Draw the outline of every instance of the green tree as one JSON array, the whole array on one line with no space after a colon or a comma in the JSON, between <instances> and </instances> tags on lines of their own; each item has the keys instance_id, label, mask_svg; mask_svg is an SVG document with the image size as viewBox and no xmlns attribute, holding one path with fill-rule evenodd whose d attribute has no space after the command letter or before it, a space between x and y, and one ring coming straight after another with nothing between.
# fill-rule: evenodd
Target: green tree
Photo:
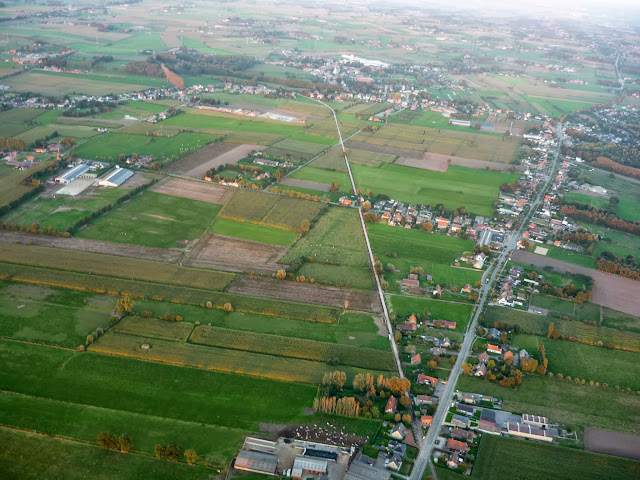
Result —
<instances>
[{"instance_id":1,"label":"green tree","mask_svg":"<svg viewBox=\"0 0 640 480\"><path fill-rule=\"evenodd\" d=\"M194 465L198 457L197 458L197 454L194 449L189 449L185 451L185 457L189 465Z\"/></svg>"},{"instance_id":2,"label":"green tree","mask_svg":"<svg viewBox=\"0 0 640 480\"><path fill-rule=\"evenodd\" d=\"M310 227L310 222L307 220L302 220L300 227L301 231L304 232L308 232Z\"/></svg>"},{"instance_id":3,"label":"green tree","mask_svg":"<svg viewBox=\"0 0 640 480\"><path fill-rule=\"evenodd\" d=\"M117 303L117 309L119 313L130 313L133 307L134 303L133 299L132 299L128 297L125 297L120 299Z\"/></svg>"},{"instance_id":4,"label":"green tree","mask_svg":"<svg viewBox=\"0 0 640 480\"><path fill-rule=\"evenodd\" d=\"M123 434L118 437L118 441L119 447L121 452L126 453L127 453L131 450L133 443L130 437L126 434Z\"/></svg>"}]
</instances>

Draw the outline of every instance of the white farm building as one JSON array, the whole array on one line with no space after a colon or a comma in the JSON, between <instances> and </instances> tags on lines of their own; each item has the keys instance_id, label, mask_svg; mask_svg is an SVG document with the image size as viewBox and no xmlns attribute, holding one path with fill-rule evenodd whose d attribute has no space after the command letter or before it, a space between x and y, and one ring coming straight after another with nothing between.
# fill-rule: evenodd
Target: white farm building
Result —
<instances>
[{"instance_id":1,"label":"white farm building","mask_svg":"<svg viewBox=\"0 0 640 480\"><path fill-rule=\"evenodd\" d=\"M78 164L78 165L55 177L54 179L56 183L61 183L65 184L69 183L78 177L86 173L91 167L87 164Z\"/></svg>"},{"instance_id":2,"label":"white farm building","mask_svg":"<svg viewBox=\"0 0 640 480\"><path fill-rule=\"evenodd\" d=\"M134 172L130 170L117 167L115 169L109 172L104 176L98 180L98 185L105 187L118 187L124 183L129 178L134 175Z\"/></svg>"}]
</instances>

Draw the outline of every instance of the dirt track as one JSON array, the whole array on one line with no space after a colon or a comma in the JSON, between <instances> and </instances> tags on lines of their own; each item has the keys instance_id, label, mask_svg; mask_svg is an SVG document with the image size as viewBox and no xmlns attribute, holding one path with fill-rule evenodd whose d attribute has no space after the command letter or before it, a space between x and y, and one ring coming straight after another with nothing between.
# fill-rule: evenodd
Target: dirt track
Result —
<instances>
[{"instance_id":1,"label":"dirt track","mask_svg":"<svg viewBox=\"0 0 640 480\"><path fill-rule=\"evenodd\" d=\"M288 185L317 190L325 192L329 192L330 186L328 185L311 181L301 180L289 178L284 178L280 183L284 185Z\"/></svg>"},{"instance_id":2,"label":"dirt track","mask_svg":"<svg viewBox=\"0 0 640 480\"><path fill-rule=\"evenodd\" d=\"M585 428L585 450L600 453L628 458L636 460L640 460L640 436L615 432L611 431L591 428Z\"/></svg>"},{"instance_id":3,"label":"dirt track","mask_svg":"<svg viewBox=\"0 0 640 480\"><path fill-rule=\"evenodd\" d=\"M399 157L394 163L398 165L408 166L423 169L441 172L446 172L449 164L448 160L451 160L450 164L454 165L480 169L488 168L492 170L505 171L509 171L513 166L509 164L487 161L473 159L464 157L440 154L431 152L425 152L420 159L409 158L405 157Z\"/></svg>"},{"instance_id":4,"label":"dirt track","mask_svg":"<svg viewBox=\"0 0 640 480\"><path fill-rule=\"evenodd\" d=\"M515 251L511 257L515 261L530 264L540 267L551 266L560 273L568 272L589 275L594 279L594 284L591 302L636 316L640 316L640 297L638 293L640 289L640 283L627 278L572 264L544 256L522 251Z\"/></svg>"},{"instance_id":5,"label":"dirt track","mask_svg":"<svg viewBox=\"0 0 640 480\"><path fill-rule=\"evenodd\" d=\"M371 312L380 312L381 310L376 294L373 292L347 289L281 280L276 280L258 277L242 276L235 279L228 288L228 292L254 296L272 298L290 301L332 306L344 308L345 300L349 300L349 310L359 310Z\"/></svg>"},{"instance_id":6,"label":"dirt track","mask_svg":"<svg viewBox=\"0 0 640 480\"><path fill-rule=\"evenodd\" d=\"M172 263L177 263L183 253L183 249L165 249L133 245L129 244L107 242L73 237L69 238L30 234L26 233L9 231L0 231L0 242L20 244L28 244L72 250L113 255L134 258Z\"/></svg>"},{"instance_id":7,"label":"dirt track","mask_svg":"<svg viewBox=\"0 0 640 480\"><path fill-rule=\"evenodd\" d=\"M289 248L218 235L213 235L207 233L199 241L184 263L190 266L223 270L235 272L254 272L264 274L272 274L285 267L277 263L287 252Z\"/></svg>"},{"instance_id":8,"label":"dirt track","mask_svg":"<svg viewBox=\"0 0 640 480\"><path fill-rule=\"evenodd\" d=\"M220 204L224 205L234 192L233 187L227 187L213 183L206 183L193 181L177 178L168 178L151 187L151 190L160 193L212 203Z\"/></svg>"}]
</instances>

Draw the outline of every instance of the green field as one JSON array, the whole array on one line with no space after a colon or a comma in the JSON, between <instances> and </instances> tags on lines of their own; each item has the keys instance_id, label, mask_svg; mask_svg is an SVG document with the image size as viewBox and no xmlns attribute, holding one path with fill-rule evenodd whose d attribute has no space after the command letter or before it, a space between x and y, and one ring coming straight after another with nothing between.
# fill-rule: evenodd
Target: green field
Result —
<instances>
[{"instance_id":1,"label":"green field","mask_svg":"<svg viewBox=\"0 0 640 480\"><path fill-rule=\"evenodd\" d=\"M75 347L84 343L86 336L99 327L105 329L109 326L109 318L117 300L112 297L32 285L13 284L5 281L0 281L0 335L28 341L42 342L70 347Z\"/></svg>"},{"instance_id":2,"label":"green field","mask_svg":"<svg viewBox=\"0 0 640 480\"><path fill-rule=\"evenodd\" d=\"M402 274L390 273L385 273L385 278L390 284L390 291L397 291L395 283L399 278L407 276L411 266L424 268L424 273L433 275L433 281L437 283L450 283L460 286L467 284L472 285L482 277L482 271L451 267L457 257L464 252L473 249L473 241L446 236L435 233L428 233L414 229L406 229L380 224L368 224L368 229L370 241L374 253L385 267L389 262Z\"/></svg>"},{"instance_id":3,"label":"green field","mask_svg":"<svg viewBox=\"0 0 640 480\"><path fill-rule=\"evenodd\" d=\"M565 320L561 318L539 315L508 308L488 307L481 324L487 327L492 326L495 321L499 323L517 327L520 332L538 335L547 335L549 325L552 321L556 330L562 335L567 337L571 336L590 345L594 345L601 341L603 345L611 344L630 351L640 351L640 332L637 326L637 318L609 309L604 309L604 326L594 326L583 323L583 321L599 322L600 314L598 306L590 303L580 305L574 304L576 308L573 312L561 312L561 315L574 320ZM558 304L556 308L562 308ZM625 331L626 327L630 331Z\"/></svg>"},{"instance_id":4,"label":"green field","mask_svg":"<svg viewBox=\"0 0 640 480\"><path fill-rule=\"evenodd\" d=\"M220 217L226 219L259 224L269 227L288 230L294 232L299 232L303 221L312 222L324 208L322 203L308 200L296 199L277 195L238 189L226 203L220 213Z\"/></svg>"},{"instance_id":5,"label":"green field","mask_svg":"<svg viewBox=\"0 0 640 480\"><path fill-rule=\"evenodd\" d=\"M169 159L175 156L179 158L208 144L217 138L213 136L197 133L191 133L185 132L172 137L152 137L148 136L110 133L96 137L78 146L74 151L79 157L91 159L107 159L117 160L122 153L126 156L136 153L142 156L149 155L160 159L164 158Z\"/></svg>"},{"instance_id":6,"label":"green field","mask_svg":"<svg viewBox=\"0 0 640 480\"><path fill-rule=\"evenodd\" d=\"M10 263L46 267L42 270L34 269L35 278L45 279L49 277L44 273L51 271L54 275L50 278L56 278L56 270L60 272L57 276L63 279L65 271L70 278L72 273L79 278L88 273L94 278L102 275L109 284L104 290L121 291L117 287L125 279L119 277L163 284L168 284L212 290L222 290L237 276L229 273L178 266L170 263L123 257L104 254L51 248L38 246L5 243L0 251L0 260ZM88 282L84 286L91 287L92 283ZM22 269L26 277L26 269ZM116 277L113 281L108 277ZM16 271L21 272L19 266Z\"/></svg>"},{"instance_id":7,"label":"green field","mask_svg":"<svg viewBox=\"0 0 640 480\"><path fill-rule=\"evenodd\" d=\"M116 201L121 197L129 193L132 189L124 188L96 188L75 197L61 196L54 198L37 196L21 204L3 217L3 220L13 223L31 225L36 222L41 227L51 227L63 231L69 227L75 222L100 209L108 206Z\"/></svg>"},{"instance_id":8,"label":"green field","mask_svg":"<svg viewBox=\"0 0 640 480\"><path fill-rule=\"evenodd\" d=\"M96 219L86 228L75 232L78 237L164 248L183 247L190 241L200 237L205 231L216 216L221 207L220 205L148 191L145 191L111 212Z\"/></svg>"},{"instance_id":9,"label":"green field","mask_svg":"<svg viewBox=\"0 0 640 480\"><path fill-rule=\"evenodd\" d=\"M176 125L187 127L200 128L213 130L266 133L288 136L292 136L301 131L301 125L258 119L251 117L245 117L239 118L234 115L219 114L216 112L201 110L196 110L189 113L174 116L162 122L163 125Z\"/></svg>"},{"instance_id":10,"label":"green field","mask_svg":"<svg viewBox=\"0 0 640 480\"><path fill-rule=\"evenodd\" d=\"M565 196L567 202L578 202L583 204L590 205L597 208L606 208L609 204L609 200L605 198L595 197L583 194L575 193L570 193Z\"/></svg>"},{"instance_id":11,"label":"green field","mask_svg":"<svg viewBox=\"0 0 640 480\"><path fill-rule=\"evenodd\" d=\"M427 311L430 319L437 319L453 321L457 322L457 326L456 331L464 331L467 322L472 309L472 305L436 300L425 298L390 295L387 298L387 303L391 311L396 313L398 316L405 317L415 313L425 319Z\"/></svg>"},{"instance_id":12,"label":"green field","mask_svg":"<svg viewBox=\"0 0 640 480\"><path fill-rule=\"evenodd\" d=\"M549 360L549 370L556 373L561 373L565 376L569 376L595 382L606 383L611 387L618 386L622 389L630 388L634 392L640 390L640 380L635 373L640 365L640 355L635 353L609 349L560 340L549 339L544 337L537 337L537 341L545 345L546 356ZM531 340L535 343L535 336ZM530 341L524 337L523 341Z\"/></svg>"},{"instance_id":13,"label":"green field","mask_svg":"<svg viewBox=\"0 0 640 480\"><path fill-rule=\"evenodd\" d=\"M0 442L5 446L0 453L0 478L40 479L44 478L87 479L136 478L142 480L148 479L169 478L180 480L202 479L208 478L212 470L200 466L192 467L185 464L166 461L158 461L153 457L107 451L96 446L55 438L51 438L18 431L0 428ZM78 422L75 416L71 421Z\"/></svg>"},{"instance_id":14,"label":"green field","mask_svg":"<svg viewBox=\"0 0 640 480\"><path fill-rule=\"evenodd\" d=\"M397 157L393 155L365 151L352 148L347 148L347 154L350 163L364 165L374 167L378 167L385 163L392 163ZM342 172L347 172L346 165L342 151L339 146L333 148L309 164L313 167Z\"/></svg>"},{"instance_id":15,"label":"green field","mask_svg":"<svg viewBox=\"0 0 640 480\"><path fill-rule=\"evenodd\" d=\"M552 478L556 480L575 480L579 479L606 480L613 478L624 480L638 478L640 474L640 462L551 445L492 435L483 435L478 452L478 457L473 467L471 478L478 479L490 479L507 478L515 480L538 480L544 478ZM452 478L464 479L464 476L453 474Z\"/></svg>"},{"instance_id":16,"label":"green field","mask_svg":"<svg viewBox=\"0 0 640 480\"><path fill-rule=\"evenodd\" d=\"M303 257L310 257L314 259L314 263L305 263L302 267L312 271L313 277L318 281L338 282L344 284L348 284L355 288L361 288L366 289L372 287L373 283L368 269L369 265L364 238L359 221L357 210L334 207L330 207L320 218L307 234L301 238L282 259L282 263L289 264Z\"/></svg>"},{"instance_id":17,"label":"green field","mask_svg":"<svg viewBox=\"0 0 640 480\"><path fill-rule=\"evenodd\" d=\"M293 231L278 229L262 225L248 223L229 220L222 218L217 218L209 229L211 233L245 239L259 242L285 246L290 246L298 239L299 234Z\"/></svg>"},{"instance_id":18,"label":"green field","mask_svg":"<svg viewBox=\"0 0 640 480\"><path fill-rule=\"evenodd\" d=\"M547 256L551 258L582 266L589 268L596 268L596 260L592 257L587 256L573 251L556 247L544 247L549 249L548 250Z\"/></svg>"},{"instance_id":19,"label":"green field","mask_svg":"<svg viewBox=\"0 0 640 480\"><path fill-rule=\"evenodd\" d=\"M30 168L26 170L21 170L2 164L0 167L0 207L13 201L19 198L34 188L20 184L22 180L48 167L48 162L42 161Z\"/></svg>"},{"instance_id":20,"label":"green field","mask_svg":"<svg viewBox=\"0 0 640 480\"><path fill-rule=\"evenodd\" d=\"M3 367L0 377L4 390L62 401L178 420L245 429L258 430L258 421L277 422L304 421L303 409L309 406L316 393L316 387L292 383L278 382L257 378L140 361L136 359L70 351L52 347L31 345L0 339L0 357Z\"/></svg>"},{"instance_id":21,"label":"green field","mask_svg":"<svg viewBox=\"0 0 640 480\"><path fill-rule=\"evenodd\" d=\"M198 321L203 325L209 325L244 332L252 332L325 342L381 350L389 350L390 346L385 334L379 336L378 329L369 315L360 313L348 313L341 315L337 323L331 324L319 322L308 322L304 320L304 314L298 318L288 318L276 315L266 315L238 312L228 313L218 309L204 309L196 306L172 304L164 302L137 300L133 310L138 314L146 310L153 312L155 316L160 316L168 312L182 316L186 322L194 323Z\"/></svg>"}]
</instances>

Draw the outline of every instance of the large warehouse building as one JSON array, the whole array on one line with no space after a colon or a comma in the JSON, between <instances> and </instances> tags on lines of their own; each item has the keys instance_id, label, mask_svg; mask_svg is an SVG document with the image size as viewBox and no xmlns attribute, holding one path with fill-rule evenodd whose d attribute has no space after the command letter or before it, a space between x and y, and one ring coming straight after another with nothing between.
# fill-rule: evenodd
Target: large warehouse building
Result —
<instances>
[{"instance_id":1,"label":"large warehouse building","mask_svg":"<svg viewBox=\"0 0 640 480\"><path fill-rule=\"evenodd\" d=\"M135 173L130 170L125 169L117 166L115 169L109 172L104 176L98 180L98 185L105 187L117 187L121 185Z\"/></svg>"}]
</instances>

